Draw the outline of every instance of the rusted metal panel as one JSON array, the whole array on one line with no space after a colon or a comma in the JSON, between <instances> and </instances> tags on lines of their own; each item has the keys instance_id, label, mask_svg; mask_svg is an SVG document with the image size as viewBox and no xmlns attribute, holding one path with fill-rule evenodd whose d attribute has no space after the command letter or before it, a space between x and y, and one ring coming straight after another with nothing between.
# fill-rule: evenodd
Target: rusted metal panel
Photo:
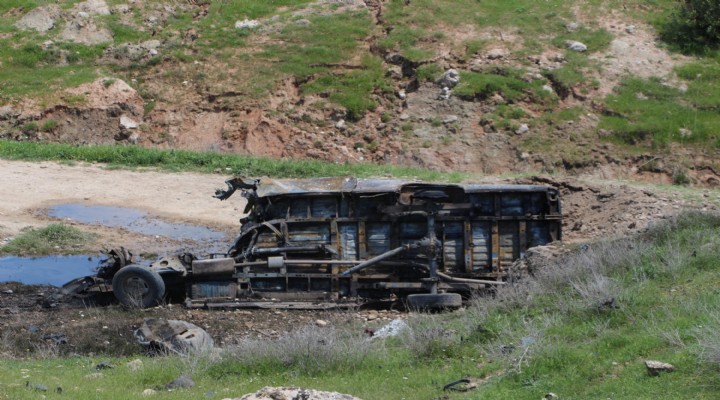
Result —
<instances>
[{"instance_id":1,"label":"rusted metal panel","mask_svg":"<svg viewBox=\"0 0 720 400\"><path fill-rule=\"evenodd\" d=\"M391 240L391 223L366 223L367 244L368 256L374 256L379 255L390 250Z\"/></svg>"},{"instance_id":2,"label":"rusted metal panel","mask_svg":"<svg viewBox=\"0 0 720 400\"><path fill-rule=\"evenodd\" d=\"M443 245L443 269L445 272L454 271L463 271L465 266L465 237L464 232L465 224L461 222L446 222L443 226L443 235L442 239Z\"/></svg>"},{"instance_id":3,"label":"rusted metal panel","mask_svg":"<svg viewBox=\"0 0 720 400\"><path fill-rule=\"evenodd\" d=\"M344 223L339 225L340 249L341 258L345 260L358 260L358 233L357 224L353 223Z\"/></svg>"},{"instance_id":4,"label":"rusted metal panel","mask_svg":"<svg viewBox=\"0 0 720 400\"><path fill-rule=\"evenodd\" d=\"M224 280L226 281L215 281L199 282L191 284L191 292L193 300L194 299L236 298L237 294L237 285L235 282Z\"/></svg>"},{"instance_id":5,"label":"rusted metal panel","mask_svg":"<svg viewBox=\"0 0 720 400\"><path fill-rule=\"evenodd\" d=\"M472 266L473 271L486 271L492 269L492 253L491 249L492 237L492 225L487 222L474 222L472 225L472 247Z\"/></svg>"}]
</instances>

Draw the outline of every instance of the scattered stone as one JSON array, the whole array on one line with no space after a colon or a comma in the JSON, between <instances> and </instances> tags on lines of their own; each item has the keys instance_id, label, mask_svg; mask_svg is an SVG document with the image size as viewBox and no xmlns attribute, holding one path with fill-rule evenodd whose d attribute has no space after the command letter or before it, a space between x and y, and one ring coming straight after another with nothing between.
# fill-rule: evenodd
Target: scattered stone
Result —
<instances>
[{"instance_id":1,"label":"scattered stone","mask_svg":"<svg viewBox=\"0 0 720 400\"><path fill-rule=\"evenodd\" d=\"M443 100L447 100L449 99L451 94L451 90L447 87L443 87L439 96L438 95L438 99Z\"/></svg>"},{"instance_id":2,"label":"scattered stone","mask_svg":"<svg viewBox=\"0 0 720 400\"><path fill-rule=\"evenodd\" d=\"M182 374L181 376L169 383L165 385L166 390L181 389L188 389L194 387L195 385L194 381L186 374Z\"/></svg>"},{"instance_id":3,"label":"scattered stone","mask_svg":"<svg viewBox=\"0 0 720 400\"><path fill-rule=\"evenodd\" d=\"M40 391L44 392L48 390L46 386L42 384L34 383L32 383L28 381L26 381L26 387L31 390Z\"/></svg>"},{"instance_id":4,"label":"scattered stone","mask_svg":"<svg viewBox=\"0 0 720 400\"><path fill-rule=\"evenodd\" d=\"M130 12L130 6L126 4L120 4L116 6L115 7L111 12L115 11L114 12L122 14L126 14Z\"/></svg>"},{"instance_id":5,"label":"scattered stone","mask_svg":"<svg viewBox=\"0 0 720 400\"><path fill-rule=\"evenodd\" d=\"M647 360L645 363L649 375L654 376L658 376L662 372L673 372L675 368L671 364L658 361L651 360Z\"/></svg>"},{"instance_id":6,"label":"scattered stone","mask_svg":"<svg viewBox=\"0 0 720 400\"><path fill-rule=\"evenodd\" d=\"M294 399L313 400L361 400L358 398L350 395L333 392L318 391L311 389L306 389L294 387L265 387L254 393L247 394L239 398L233 399L231 400L270 400L285 399L290 400Z\"/></svg>"},{"instance_id":7,"label":"scattered stone","mask_svg":"<svg viewBox=\"0 0 720 400\"><path fill-rule=\"evenodd\" d=\"M143 361L140 359L134 359L126 364L126 366L130 371L135 372L143 368Z\"/></svg>"},{"instance_id":8,"label":"scattered stone","mask_svg":"<svg viewBox=\"0 0 720 400\"><path fill-rule=\"evenodd\" d=\"M92 19L87 19L76 15L75 17L67 22L59 37L62 40L88 45L94 45L113 41L112 33L106 28L99 28Z\"/></svg>"},{"instance_id":9,"label":"scattered stone","mask_svg":"<svg viewBox=\"0 0 720 400\"><path fill-rule=\"evenodd\" d=\"M409 120L410 119L410 115L406 113L404 113L400 115L399 119L403 121Z\"/></svg>"},{"instance_id":10,"label":"scattered stone","mask_svg":"<svg viewBox=\"0 0 720 400\"><path fill-rule=\"evenodd\" d=\"M450 115L443 119L443 124L451 124L457 122L459 119L459 117L455 115Z\"/></svg>"},{"instance_id":11,"label":"scattered stone","mask_svg":"<svg viewBox=\"0 0 720 400\"><path fill-rule=\"evenodd\" d=\"M347 128L346 121L343 119L341 119L335 124L335 128L339 130L343 131Z\"/></svg>"},{"instance_id":12,"label":"scattered stone","mask_svg":"<svg viewBox=\"0 0 720 400\"><path fill-rule=\"evenodd\" d=\"M502 49L492 49L486 54L486 58L492 60L500 59L506 56L506 51Z\"/></svg>"},{"instance_id":13,"label":"scattered stone","mask_svg":"<svg viewBox=\"0 0 720 400\"><path fill-rule=\"evenodd\" d=\"M79 4L75 7L82 12L93 15L111 15L110 9L108 5L105 0L88 0Z\"/></svg>"},{"instance_id":14,"label":"scattered stone","mask_svg":"<svg viewBox=\"0 0 720 400\"><path fill-rule=\"evenodd\" d=\"M192 352L204 352L213 348L214 344L210 335L204 330L193 324L184 321L174 320L168 320L157 318L147 318L141 327L134 332L134 336L139 343L144 346L150 353L159 354L171 353L186 354Z\"/></svg>"},{"instance_id":15,"label":"scattered stone","mask_svg":"<svg viewBox=\"0 0 720 400\"><path fill-rule=\"evenodd\" d=\"M328 322L324 320L320 319L319 319L315 321L315 324L319 327L326 327L328 324Z\"/></svg>"},{"instance_id":16,"label":"scattered stone","mask_svg":"<svg viewBox=\"0 0 720 400\"><path fill-rule=\"evenodd\" d=\"M527 124L521 124L517 130L514 132L519 135L529 132L529 128Z\"/></svg>"},{"instance_id":17,"label":"scattered stone","mask_svg":"<svg viewBox=\"0 0 720 400\"><path fill-rule=\"evenodd\" d=\"M29 333L38 333L40 332L40 328L34 325L28 325L26 328Z\"/></svg>"},{"instance_id":18,"label":"scattered stone","mask_svg":"<svg viewBox=\"0 0 720 400\"><path fill-rule=\"evenodd\" d=\"M567 41L566 43L566 47L570 50L578 52L583 52L587 51L587 46L584 44L580 42L576 41Z\"/></svg>"},{"instance_id":19,"label":"scattered stone","mask_svg":"<svg viewBox=\"0 0 720 400\"><path fill-rule=\"evenodd\" d=\"M679 131L680 136L684 138L688 138L688 137L692 136L693 132L689 129L685 128L680 128Z\"/></svg>"},{"instance_id":20,"label":"scattered stone","mask_svg":"<svg viewBox=\"0 0 720 400\"><path fill-rule=\"evenodd\" d=\"M113 367L110 361L103 361L99 363L94 367L98 370L108 369L112 369Z\"/></svg>"},{"instance_id":21,"label":"scattered stone","mask_svg":"<svg viewBox=\"0 0 720 400\"><path fill-rule=\"evenodd\" d=\"M561 63L566 61L566 59L564 55L560 53L557 53L552 56L551 60L555 62Z\"/></svg>"},{"instance_id":22,"label":"scattered stone","mask_svg":"<svg viewBox=\"0 0 720 400\"><path fill-rule=\"evenodd\" d=\"M544 399L549 400L554 400L559 399L559 396L556 394L552 392L548 392L544 397Z\"/></svg>"},{"instance_id":23,"label":"scattered stone","mask_svg":"<svg viewBox=\"0 0 720 400\"><path fill-rule=\"evenodd\" d=\"M375 331L372 336L374 338L380 338L397 336L405 330L409 328L407 324L403 320L399 319L395 319L386 325Z\"/></svg>"},{"instance_id":24,"label":"scattered stone","mask_svg":"<svg viewBox=\"0 0 720 400\"><path fill-rule=\"evenodd\" d=\"M576 22L571 22L566 24L566 30L570 32L574 32L578 30L580 27L580 25Z\"/></svg>"},{"instance_id":25,"label":"scattered stone","mask_svg":"<svg viewBox=\"0 0 720 400\"><path fill-rule=\"evenodd\" d=\"M400 100L405 100L407 96L405 90L398 90L396 94L398 98L402 99Z\"/></svg>"},{"instance_id":26,"label":"scattered stone","mask_svg":"<svg viewBox=\"0 0 720 400\"><path fill-rule=\"evenodd\" d=\"M19 20L15 23L15 27L22 30L34 30L43 33L52 29L60 15L60 8L56 5L46 5L48 6L37 7L26 14Z\"/></svg>"},{"instance_id":27,"label":"scattered stone","mask_svg":"<svg viewBox=\"0 0 720 400\"><path fill-rule=\"evenodd\" d=\"M554 91L552 87L548 85L543 85L542 90L546 92L553 93L554 93Z\"/></svg>"},{"instance_id":28,"label":"scattered stone","mask_svg":"<svg viewBox=\"0 0 720 400\"><path fill-rule=\"evenodd\" d=\"M242 21L236 21L235 26L236 29L254 29L259 27L260 26L260 22L256 20L253 20L245 19Z\"/></svg>"},{"instance_id":29,"label":"scattered stone","mask_svg":"<svg viewBox=\"0 0 720 400\"><path fill-rule=\"evenodd\" d=\"M11 294L15 293L10 289L8 289L2 292L4 294Z\"/></svg>"},{"instance_id":30,"label":"scattered stone","mask_svg":"<svg viewBox=\"0 0 720 400\"><path fill-rule=\"evenodd\" d=\"M438 81L438 82L442 87L453 88L458 84L460 80L460 76L458 71L454 69L450 69L446 71Z\"/></svg>"},{"instance_id":31,"label":"scattered stone","mask_svg":"<svg viewBox=\"0 0 720 400\"><path fill-rule=\"evenodd\" d=\"M121 128L128 129L134 129L138 128L139 124L135 121L126 115L124 114L120 116L120 124Z\"/></svg>"},{"instance_id":32,"label":"scattered stone","mask_svg":"<svg viewBox=\"0 0 720 400\"><path fill-rule=\"evenodd\" d=\"M634 25L630 25L626 27L626 32L629 34L633 34L635 30L635 26Z\"/></svg>"},{"instance_id":33,"label":"scattered stone","mask_svg":"<svg viewBox=\"0 0 720 400\"><path fill-rule=\"evenodd\" d=\"M152 389L145 389L142 393L143 396L151 396L156 394L157 392L156 390Z\"/></svg>"}]
</instances>

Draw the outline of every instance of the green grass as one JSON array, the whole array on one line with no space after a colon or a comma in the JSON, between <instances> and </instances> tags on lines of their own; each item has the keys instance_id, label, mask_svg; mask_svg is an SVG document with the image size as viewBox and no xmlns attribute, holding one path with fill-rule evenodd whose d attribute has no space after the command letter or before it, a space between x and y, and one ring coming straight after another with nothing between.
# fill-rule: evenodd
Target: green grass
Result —
<instances>
[{"instance_id":1,"label":"green grass","mask_svg":"<svg viewBox=\"0 0 720 400\"><path fill-rule=\"evenodd\" d=\"M54 223L42 228L31 228L26 230L4 246L0 247L0 253L17 255L22 256L38 256L54 254L80 254L86 251L87 244L92 240L92 235L83 232L76 228L60 223Z\"/></svg>"},{"instance_id":2,"label":"green grass","mask_svg":"<svg viewBox=\"0 0 720 400\"><path fill-rule=\"evenodd\" d=\"M179 150L167 150L149 149L133 146L77 146L65 144L22 142L0 140L0 157L4 159L38 161L45 160L100 163L106 163L111 167L134 168L146 167L174 171L220 172L224 174L238 174L248 176L294 177L342 176L347 175L360 177L381 176L390 176L412 178L432 181L447 180L455 183L469 177L465 174L457 172L444 173L416 168L367 164L338 164L309 160L274 160L267 158L212 152L198 152Z\"/></svg>"},{"instance_id":3,"label":"green grass","mask_svg":"<svg viewBox=\"0 0 720 400\"><path fill-rule=\"evenodd\" d=\"M691 80L687 92L665 85L658 80L627 79L620 87L617 93L606 98L606 106L609 112L601 120L600 127L611 131L618 140L627 144L664 147L673 142L692 144L703 147L714 148L720 146L720 139L717 135L717 128L720 124L720 115L717 110L720 105L720 87L712 77L713 68L703 66L700 70L709 72L709 78L695 74L697 66L691 65L680 70L680 74Z\"/></svg>"}]
</instances>

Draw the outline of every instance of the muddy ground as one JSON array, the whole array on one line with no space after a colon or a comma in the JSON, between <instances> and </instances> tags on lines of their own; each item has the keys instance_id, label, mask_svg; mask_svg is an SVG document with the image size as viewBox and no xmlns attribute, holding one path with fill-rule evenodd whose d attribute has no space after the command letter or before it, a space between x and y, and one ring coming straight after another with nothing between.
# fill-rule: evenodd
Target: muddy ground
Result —
<instances>
[{"instance_id":1,"label":"muddy ground","mask_svg":"<svg viewBox=\"0 0 720 400\"><path fill-rule=\"evenodd\" d=\"M27 227L40 227L57 220L48 217L47 210L54 205L71 203L131 207L168 221L207 227L226 233L228 244L237 229L244 203L240 195L223 202L211 198L214 189L224 187L223 181L228 177L222 174L171 173L151 171L110 170L98 165L63 165L55 163L33 163L0 160L0 181L3 185L0 195L0 241L6 242ZM363 321L371 330L405 314L400 310L357 310L333 312L323 311L255 310L221 311L188 310L173 304L144 311L125 311L116 306L101 308L41 308L42 298L52 287L0 283L0 355L18 355L22 349L46 352L52 339L43 340L46 335L63 334L67 340L64 351L72 353L109 353L130 354L141 350L131 337L132 330L140 325L144 317L152 316L187 320L207 329L219 344L231 344L246 337L276 337L293 328L323 320L333 324L342 324L352 320ZM572 244L602 238L623 236L638 232L685 209L696 209L716 212L720 203L720 191L667 188L572 178L531 177L519 179L482 178L478 181L543 184L558 187L562 195L564 242ZM194 243L161 236L145 236L119 229L65 222L97 235L96 249L123 246L139 253L168 254L183 249L192 250Z\"/></svg>"}]
</instances>

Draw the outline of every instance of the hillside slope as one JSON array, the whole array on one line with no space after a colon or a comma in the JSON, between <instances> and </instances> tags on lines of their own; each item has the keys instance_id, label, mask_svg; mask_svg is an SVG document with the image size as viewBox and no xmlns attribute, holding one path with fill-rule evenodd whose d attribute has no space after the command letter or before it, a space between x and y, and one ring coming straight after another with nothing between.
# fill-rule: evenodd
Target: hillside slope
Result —
<instances>
[{"instance_id":1,"label":"hillside slope","mask_svg":"<svg viewBox=\"0 0 720 400\"><path fill-rule=\"evenodd\" d=\"M627 178L658 182L714 186L720 183L718 159L720 86L716 83L720 68L714 56L699 58L671 53L657 37L672 11L673 1L592 1L586 2L522 0L495 4L465 0L390 0L162 1L104 0L72 1L14 0L0 6L0 134L3 138L81 143L130 143L152 147L223 151L280 158L313 158L341 163L366 161L493 174L511 172L587 173L604 178Z\"/></svg>"}]
</instances>

